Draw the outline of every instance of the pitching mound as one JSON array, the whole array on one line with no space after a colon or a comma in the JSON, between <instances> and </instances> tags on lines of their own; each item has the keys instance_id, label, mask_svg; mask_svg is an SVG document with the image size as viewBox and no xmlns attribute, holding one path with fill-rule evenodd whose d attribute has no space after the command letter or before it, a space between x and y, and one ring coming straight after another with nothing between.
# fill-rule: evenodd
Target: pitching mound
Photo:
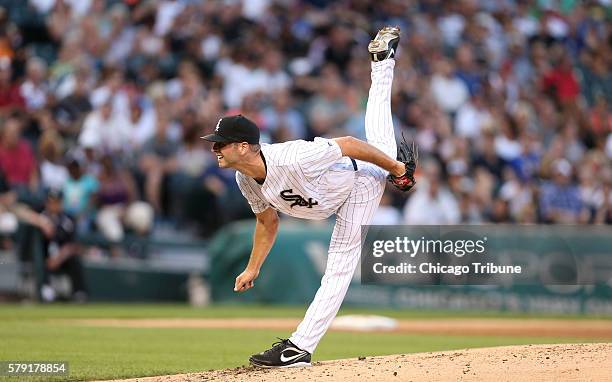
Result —
<instances>
[{"instance_id":1,"label":"pitching mound","mask_svg":"<svg viewBox=\"0 0 612 382\"><path fill-rule=\"evenodd\" d=\"M244 367L200 373L132 379L131 382L180 382L213 381L271 382L284 381L357 381L361 380L376 381L548 381L611 381L610 360L612 360L612 343L595 344L533 345L471 349L440 352L396 355L318 362L313 367L296 369L255 369L251 367Z\"/></svg>"}]
</instances>

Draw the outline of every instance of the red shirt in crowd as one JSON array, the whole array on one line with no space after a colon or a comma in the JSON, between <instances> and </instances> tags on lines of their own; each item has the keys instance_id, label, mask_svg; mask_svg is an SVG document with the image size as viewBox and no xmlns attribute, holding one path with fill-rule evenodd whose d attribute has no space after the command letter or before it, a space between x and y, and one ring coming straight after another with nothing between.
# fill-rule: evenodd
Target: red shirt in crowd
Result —
<instances>
[{"instance_id":1,"label":"red shirt in crowd","mask_svg":"<svg viewBox=\"0 0 612 382\"><path fill-rule=\"evenodd\" d=\"M572 69L572 68L557 67L545 75L543 79L543 85L546 90L553 90L557 97L562 103L575 101L580 92L580 87Z\"/></svg>"},{"instance_id":2,"label":"red shirt in crowd","mask_svg":"<svg viewBox=\"0 0 612 382\"><path fill-rule=\"evenodd\" d=\"M19 85L11 85L7 87L0 87L0 109L5 108L23 108L25 105L25 101L20 92Z\"/></svg>"},{"instance_id":3,"label":"red shirt in crowd","mask_svg":"<svg viewBox=\"0 0 612 382\"><path fill-rule=\"evenodd\" d=\"M33 174L37 168L37 164L31 148L28 142L22 139L15 147L9 148L0 146L0 168L4 174L8 182L11 186L20 185L28 185Z\"/></svg>"}]
</instances>

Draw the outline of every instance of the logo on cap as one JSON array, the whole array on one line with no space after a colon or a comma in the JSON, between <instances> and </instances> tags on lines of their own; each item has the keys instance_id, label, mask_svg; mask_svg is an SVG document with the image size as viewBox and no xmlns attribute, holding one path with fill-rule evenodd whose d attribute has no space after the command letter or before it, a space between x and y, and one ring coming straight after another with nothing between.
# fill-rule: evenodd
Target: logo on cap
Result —
<instances>
[{"instance_id":1,"label":"logo on cap","mask_svg":"<svg viewBox=\"0 0 612 382\"><path fill-rule=\"evenodd\" d=\"M219 119L219 120L215 128L215 132L219 132L218 131L220 127L220 124L222 120L223 119Z\"/></svg>"}]
</instances>

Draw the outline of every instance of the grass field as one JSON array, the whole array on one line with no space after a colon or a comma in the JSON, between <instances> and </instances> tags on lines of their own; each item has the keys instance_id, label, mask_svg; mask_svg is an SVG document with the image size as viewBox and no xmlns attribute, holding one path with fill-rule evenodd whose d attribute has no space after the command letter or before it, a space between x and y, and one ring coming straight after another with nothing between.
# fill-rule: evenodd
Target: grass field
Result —
<instances>
[{"instance_id":1,"label":"grass field","mask_svg":"<svg viewBox=\"0 0 612 382\"><path fill-rule=\"evenodd\" d=\"M90 318L215 318L238 317L302 317L305 307L217 306L204 308L170 305L104 305L93 304L80 306L64 305L40 306L0 305L0 361L17 360L65 360L70 362L70 376L54 380L81 380L102 379L183 373L245 365L249 355L269 347L276 337L289 337L289 332L274 330L254 330L232 329L89 327L70 324L67 320ZM346 358L359 356L432 351L489 346L538 343L591 342L595 339L540 337L423 335L390 333L363 333L329 332L315 353L314 360ZM478 312L461 313L442 312L345 309L340 314L360 313L385 315L397 318L424 318L495 317L526 319L534 316ZM2 381L24 381L23 377L0 377ZM591 317L573 317L582 320Z\"/></svg>"}]
</instances>

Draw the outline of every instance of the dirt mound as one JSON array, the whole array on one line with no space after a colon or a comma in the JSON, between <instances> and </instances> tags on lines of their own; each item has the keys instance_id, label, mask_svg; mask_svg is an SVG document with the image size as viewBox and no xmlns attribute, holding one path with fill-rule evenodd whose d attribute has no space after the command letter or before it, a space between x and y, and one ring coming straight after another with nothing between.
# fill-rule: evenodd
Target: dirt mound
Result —
<instances>
[{"instance_id":1,"label":"dirt mound","mask_svg":"<svg viewBox=\"0 0 612 382\"><path fill-rule=\"evenodd\" d=\"M612 343L595 344L535 345L469 349L452 351L371 357L320 362L309 368L291 369L255 369L251 367L243 367L200 373L132 379L124 382L174 382L229 381L256 382L297 381L349 381L368 380L368 382L381 381L533 381L612 381L612 373L609 368L612 357Z\"/></svg>"}]
</instances>

